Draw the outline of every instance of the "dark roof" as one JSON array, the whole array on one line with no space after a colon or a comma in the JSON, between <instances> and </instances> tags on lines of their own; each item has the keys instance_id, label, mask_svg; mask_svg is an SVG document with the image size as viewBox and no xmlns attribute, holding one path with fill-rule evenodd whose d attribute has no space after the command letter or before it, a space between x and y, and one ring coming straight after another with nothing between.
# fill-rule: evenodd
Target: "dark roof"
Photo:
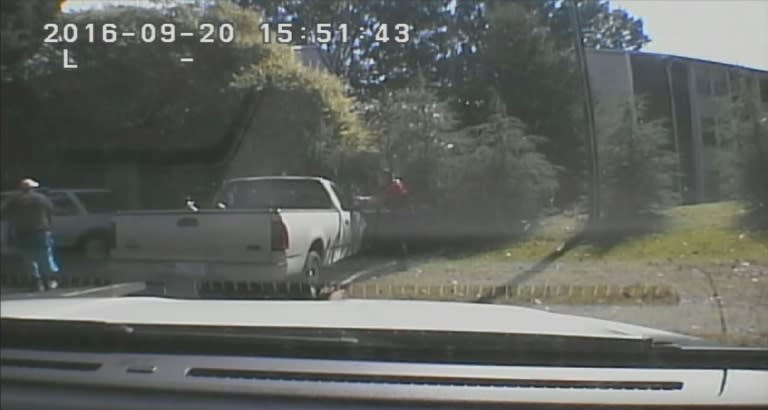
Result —
<instances>
[{"instance_id":1,"label":"dark roof","mask_svg":"<svg viewBox=\"0 0 768 410\"><path fill-rule=\"evenodd\" d=\"M725 68L736 69L753 72L757 74L768 75L768 71L760 69L739 65L720 62L697 58L652 52L627 50L603 49L599 49L589 48L588 52L623 54L627 54L631 56L644 56L653 57L661 59L670 59L709 64L721 66Z\"/></svg>"}]
</instances>

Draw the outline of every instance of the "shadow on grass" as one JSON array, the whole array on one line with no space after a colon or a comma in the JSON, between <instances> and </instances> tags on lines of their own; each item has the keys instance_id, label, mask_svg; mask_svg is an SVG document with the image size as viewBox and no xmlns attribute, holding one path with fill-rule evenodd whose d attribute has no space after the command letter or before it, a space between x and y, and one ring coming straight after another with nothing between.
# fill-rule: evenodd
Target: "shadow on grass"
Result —
<instances>
[{"instance_id":1,"label":"shadow on grass","mask_svg":"<svg viewBox=\"0 0 768 410\"><path fill-rule=\"evenodd\" d=\"M493 303L496 298L494 295L502 294L507 287L515 287L520 285L547 269L550 265L564 255L569 251L582 243L585 238L585 229L570 238L559 247L554 250L533 266L527 270L517 275L510 280L494 287L485 292L479 297L472 301L475 303Z\"/></svg>"},{"instance_id":2,"label":"shadow on grass","mask_svg":"<svg viewBox=\"0 0 768 410\"><path fill-rule=\"evenodd\" d=\"M501 294L505 288L518 286L526 282L545 270L553 263L572 249L582 244L589 244L595 246L597 254L603 254L609 251L614 247L627 240L661 231L666 221L663 215L650 213L631 217L601 221L598 223L589 225L569 238L559 247L551 252L529 269L515 276L508 281L490 289L473 302L478 303L491 303L497 298L491 295Z\"/></svg>"},{"instance_id":3,"label":"shadow on grass","mask_svg":"<svg viewBox=\"0 0 768 410\"><path fill-rule=\"evenodd\" d=\"M604 219L590 226L585 233L584 238L584 243L594 246L596 255L602 255L608 252L615 247L623 242L662 231L666 225L668 218L664 215L656 213L644 213L644 214Z\"/></svg>"},{"instance_id":4,"label":"shadow on grass","mask_svg":"<svg viewBox=\"0 0 768 410\"><path fill-rule=\"evenodd\" d=\"M737 221L739 229L741 229L756 233L758 237L767 242L768 242L768 205L761 207L753 207L740 216Z\"/></svg>"},{"instance_id":5,"label":"shadow on grass","mask_svg":"<svg viewBox=\"0 0 768 410\"><path fill-rule=\"evenodd\" d=\"M408 255L413 256L436 254L451 259L463 258L494 250L502 246L525 238L526 233L522 225L500 228L500 224L479 220L475 221L436 214L428 215L422 214L406 220L387 215L378 220L371 220L369 227L369 232L366 238L363 253L370 256L396 256L402 243L407 243Z\"/></svg>"}]
</instances>

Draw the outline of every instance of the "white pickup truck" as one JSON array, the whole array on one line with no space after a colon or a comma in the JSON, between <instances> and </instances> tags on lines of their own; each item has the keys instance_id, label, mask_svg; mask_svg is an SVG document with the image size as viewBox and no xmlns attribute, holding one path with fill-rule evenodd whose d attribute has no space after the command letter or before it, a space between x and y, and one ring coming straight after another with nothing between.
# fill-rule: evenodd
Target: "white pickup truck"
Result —
<instances>
[{"instance_id":1,"label":"white pickup truck","mask_svg":"<svg viewBox=\"0 0 768 410\"><path fill-rule=\"evenodd\" d=\"M351 210L331 181L316 177L250 177L232 179L225 182L215 198L213 209L196 210L146 211L119 213L114 217L116 245L111 254L112 271L123 280L140 281L187 278L196 280L249 281L276 281L289 279L319 283L321 269L356 253L360 248L365 224L360 214Z\"/></svg>"}]
</instances>

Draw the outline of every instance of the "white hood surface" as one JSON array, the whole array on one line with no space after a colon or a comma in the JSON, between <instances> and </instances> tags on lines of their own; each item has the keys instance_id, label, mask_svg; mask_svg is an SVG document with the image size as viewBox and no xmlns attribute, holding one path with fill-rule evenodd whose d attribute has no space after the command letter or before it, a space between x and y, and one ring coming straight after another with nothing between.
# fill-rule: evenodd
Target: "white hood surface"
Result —
<instances>
[{"instance_id":1,"label":"white hood surface","mask_svg":"<svg viewBox=\"0 0 768 410\"><path fill-rule=\"evenodd\" d=\"M548 312L525 307L447 302L387 300L286 301L169 299L156 297L125 297L121 298L84 298L12 300L0 302L0 314L1 318L74 321L89 321L127 324L272 327L299 327L377 329L549 334L571 336L626 338L682 338L697 339L670 332L604 320Z\"/></svg>"}]
</instances>

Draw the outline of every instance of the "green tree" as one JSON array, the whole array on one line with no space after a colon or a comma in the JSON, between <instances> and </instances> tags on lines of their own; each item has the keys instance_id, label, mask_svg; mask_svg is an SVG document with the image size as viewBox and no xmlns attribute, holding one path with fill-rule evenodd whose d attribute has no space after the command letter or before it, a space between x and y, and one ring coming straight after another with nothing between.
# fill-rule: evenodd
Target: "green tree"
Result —
<instances>
[{"instance_id":1,"label":"green tree","mask_svg":"<svg viewBox=\"0 0 768 410\"><path fill-rule=\"evenodd\" d=\"M583 26L583 32L586 47L601 49L639 50L652 40L645 34L642 19L633 17L624 10L617 8L612 8L609 0L578 0L578 10ZM549 27L559 46L565 48L572 47L574 36L570 19L569 10L572 3L568 0L537 0L527 2Z\"/></svg>"},{"instance_id":2,"label":"green tree","mask_svg":"<svg viewBox=\"0 0 768 410\"><path fill-rule=\"evenodd\" d=\"M731 96L721 98L716 101L715 128L718 143L716 164L720 178L720 191L725 198L746 201L768 227L768 189L765 182L765 176L768 171L768 123L768 112L759 109L755 96L749 94L754 91L747 80L743 78L734 82L733 86L736 92Z\"/></svg>"},{"instance_id":3,"label":"green tree","mask_svg":"<svg viewBox=\"0 0 768 410\"><path fill-rule=\"evenodd\" d=\"M436 192L438 179L437 170L438 162L444 153L444 135L456 125L448 104L440 101L437 93L429 88L425 78L419 74L410 86L385 93L376 99L367 104L368 125L374 132L377 149L381 154L386 167L403 176L414 191L425 196Z\"/></svg>"},{"instance_id":4,"label":"green tree","mask_svg":"<svg viewBox=\"0 0 768 410\"><path fill-rule=\"evenodd\" d=\"M673 189L676 170L676 157L670 146L671 137L664 120L647 120L645 101L639 98L634 109L629 106L614 112L613 118L602 117L598 129L601 181L603 218L609 222L621 222L630 221L641 215L670 205L676 202Z\"/></svg>"},{"instance_id":5,"label":"green tree","mask_svg":"<svg viewBox=\"0 0 768 410\"><path fill-rule=\"evenodd\" d=\"M568 54L558 48L546 29L542 28L535 16L520 4L500 2L489 9L471 9L465 11L483 14L489 23L475 43L466 45L475 52L466 52L454 59L457 66L451 82L457 96L454 107L463 126L469 126L485 123L493 112L490 103L496 94L503 100L508 115L518 118L526 124L531 134L547 136L540 148L550 161L569 171L560 175L561 186L568 188L578 187L583 167L582 138L578 131L581 123L577 104L580 97L578 84L575 74L575 65ZM557 202L566 202L576 195L564 190L565 195Z\"/></svg>"},{"instance_id":6,"label":"green tree","mask_svg":"<svg viewBox=\"0 0 768 410\"><path fill-rule=\"evenodd\" d=\"M552 204L553 197L558 188L557 167L548 161L536 148L547 139L528 132L524 122L507 114L508 110L500 98L494 98L492 104L493 112L488 122L463 129L453 135L446 154L441 161L441 180L444 186L446 203L454 205L463 213L477 217L489 216L485 220L503 231L517 228L522 220L535 217Z\"/></svg>"},{"instance_id":7,"label":"green tree","mask_svg":"<svg viewBox=\"0 0 768 410\"><path fill-rule=\"evenodd\" d=\"M375 93L407 86L409 78L420 69L430 82L440 86L438 97L450 101L460 124L470 126L486 122L491 114L489 103L493 92L500 93L511 115L524 121L533 133L549 137L542 149L550 160L568 170L561 175L562 192L558 202L563 203L575 198L581 189L584 157L581 133L581 113L577 108L580 95L572 52L573 39L566 2L560 1L525 1L471 0L406 2L393 0L338 0L316 1L292 0L238 0L239 4L262 7L271 21L294 22L296 27L310 27L319 22L331 23L348 22L350 27L368 27L350 44L343 44L336 38L324 48L331 70L348 80L353 89L366 98L378 98ZM587 0L580 3L588 47L637 49L649 40L642 31L642 22L621 10L612 10L606 0ZM380 22L407 22L414 27L413 40L405 46L392 43L381 44L374 39L370 30ZM317 41L311 34L306 41L312 43Z\"/></svg>"},{"instance_id":8,"label":"green tree","mask_svg":"<svg viewBox=\"0 0 768 410\"><path fill-rule=\"evenodd\" d=\"M42 0L3 0L0 4L0 53L3 82L10 81L12 75L23 75L23 65L41 46L45 34L43 30L43 25L54 21L59 13L62 1Z\"/></svg>"},{"instance_id":9,"label":"green tree","mask_svg":"<svg viewBox=\"0 0 768 410\"><path fill-rule=\"evenodd\" d=\"M64 153L85 152L78 157L124 158L129 154L144 153L140 160L150 160L164 154L195 152L220 155L213 151L232 134L243 134L242 128L257 109L279 113L292 112L300 118L284 123L276 134L248 134L255 138L265 138L261 146L275 145L283 134L301 137L307 152L283 151L286 161L313 163L315 168L332 169L339 152L344 149L354 150L355 144L364 138L365 131L353 110L353 101L347 97L343 84L338 78L301 66L288 46L264 44L258 25L261 19L257 13L222 1L203 11L193 7L174 5L156 8L114 7L60 15L60 23L115 23L122 29L138 29L138 25L174 22L178 32L195 30L201 22L221 23L231 22L238 28L234 43L202 44L195 39L180 38L171 43L140 44L136 39L122 38L112 44L80 42L66 46L79 68L73 70L61 68L61 44L45 44L31 58L35 63L30 78L10 82L14 87L2 86L3 102L7 101L10 89L14 90L13 104L4 105L2 112L3 159L62 158ZM179 59L188 56L195 57L195 64L183 64ZM282 106L273 105L273 101L281 101ZM296 110L282 110L283 105Z\"/></svg>"},{"instance_id":10,"label":"green tree","mask_svg":"<svg viewBox=\"0 0 768 410\"><path fill-rule=\"evenodd\" d=\"M384 85L389 89L407 86L420 66L429 77L436 75L435 66L450 46L442 28L446 25L446 18L448 14L447 0L400 1L394 0L326 0L314 1L292 0L237 0L239 5L261 9L271 23L291 23L294 31L293 36L295 44L316 44L324 51L323 58L332 72L346 79L354 90L363 95L382 90ZM326 24L335 30L344 23L348 29L347 41L342 38L340 30L336 30L330 41L320 41L314 29L319 24ZM397 24L409 25L409 40L401 43L394 41ZM380 41L377 33L385 24L389 41Z\"/></svg>"},{"instance_id":11,"label":"green tree","mask_svg":"<svg viewBox=\"0 0 768 410\"><path fill-rule=\"evenodd\" d=\"M715 131L718 140L717 148L716 165L720 179L720 192L723 198L730 199L745 199L745 190L749 188L744 185L746 181L744 177L745 167L745 151L750 145L752 127L746 102L743 98L720 97L716 102Z\"/></svg>"},{"instance_id":12,"label":"green tree","mask_svg":"<svg viewBox=\"0 0 768 410\"><path fill-rule=\"evenodd\" d=\"M208 45L181 38L172 43L159 43L149 46L129 38L118 38L114 44L78 42L66 45L71 57L78 65L77 69L62 68L61 51L65 44L44 44L33 57L36 61L34 76L18 83L35 107L13 104L10 108L18 115L7 125L16 127L12 133L25 139L27 143L38 144L52 150L79 144L105 150L138 148L155 145L160 137L168 147L185 146L189 147L204 146L221 137L242 102L243 94L229 88L233 75L265 58L267 51L261 44L258 30L247 22L253 18L236 7L222 3L202 16L188 6L158 9L132 7L108 8L61 15L58 24L75 23L82 27L86 22L95 24L114 23L122 28L138 30L140 23L159 25L173 20L179 31L195 27L199 19L219 22L231 20L238 23L237 41L232 45ZM185 56L194 56L198 62L215 61L217 64L201 64L186 65L178 60Z\"/></svg>"}]
</instances>

